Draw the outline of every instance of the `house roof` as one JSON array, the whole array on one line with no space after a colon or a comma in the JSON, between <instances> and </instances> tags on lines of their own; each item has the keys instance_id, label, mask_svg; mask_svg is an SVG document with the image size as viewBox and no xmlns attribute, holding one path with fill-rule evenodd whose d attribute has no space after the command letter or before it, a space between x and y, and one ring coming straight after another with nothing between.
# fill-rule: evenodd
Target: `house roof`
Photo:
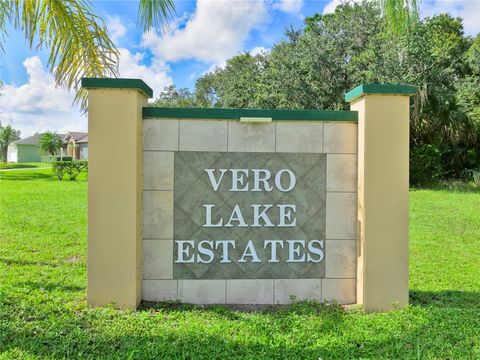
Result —
<instances>
[{"instance_id":1,"label":"house roof","mask_svg":"<svg viewBox=\"0 0 480 360\"><path fill-rule=\"evenodd\" d=\"M88 132L70 132L66 134L62 134L56 133L62 139L62 143L66 144L71 136L77 143L88 143ZM38 145L39 138L44 134L42 133L37 133L31 136L14 142L9 145Z\"/></svg>"},{"instance_id":2,"label":"house roof","mask_svg":"<svg viewBox=\"0 0 480 360\"><path fill-rule=\"evenodd\" d=\"M38 145L39 138L40 138L43 133L37 133L29 137L13 142L11 145ZM67 134L56 134L63 139L66 135Z\"/></svg>"},{"instance_id":3,"label":"house roof","mask_svg":"<svg viewBox=\"0 0 480 360\"><path fill-rule=\"evenodd\" d=\"M70 132L64 136L66 140L66 137L71 136L75 141L76 142L85 142L84 138L87 138L87 142L88 140L88 133L86 132Z\"/></svg>"},{"instance_id":4,"label":"house roof","mask_svg":"<svg viewBox=\"0 0 480 360\"><path fill-rule=\"evenodd\" d=\"M88 143L88 133L86 136L77 141L77 143Z\"/></svg>"}]
</instances>

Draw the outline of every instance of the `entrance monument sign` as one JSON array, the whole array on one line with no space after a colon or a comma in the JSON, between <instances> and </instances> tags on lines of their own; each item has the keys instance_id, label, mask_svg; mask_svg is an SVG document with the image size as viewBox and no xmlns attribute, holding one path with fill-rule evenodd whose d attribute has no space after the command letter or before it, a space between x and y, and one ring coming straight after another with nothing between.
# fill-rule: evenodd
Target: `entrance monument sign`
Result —
<instances>
[{"instance_id":1,"label":"entrance monument sign","mask_svg":"<svg viewBox=\"0 0 480 360\"><path fill-rule=\"evenodd\" d=\"M191 303L256 304L279 304L291 302L291 298L363 304L365 311L383 311L408 304L408 147L409 97L415 90L412 86L390 85L361 85L345 95L353 111L152 108L146 105L153 92L143 81L134 79L83 79L82 86L88 90L90 166L89 181L88 303L97 306L113 302L120 308L136 308L141 300L152 301L178 300ZM125 168L125 175L111 179L111 173Z\"/></svg>"}]
</instances>

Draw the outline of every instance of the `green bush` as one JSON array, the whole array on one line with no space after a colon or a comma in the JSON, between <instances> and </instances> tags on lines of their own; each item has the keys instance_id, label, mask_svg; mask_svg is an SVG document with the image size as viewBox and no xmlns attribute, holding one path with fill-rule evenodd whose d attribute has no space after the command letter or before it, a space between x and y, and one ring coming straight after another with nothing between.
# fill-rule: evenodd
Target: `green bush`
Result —
<instances>
[{"instance_id":1,"label":"green bush","mask_svg":"<svg viewBox=\"0 0 480 360\"><path fill-rule=\"evenodd\" d=\"M73 157L69 156L65 156L61 157L62 156L57 156L56 159L56 161L73 161Z\"/></svg>"},{"instance_id":2,"label":"green bush","mask_svg":"<svg viewBox=\"0 0 480 360\"><path fill-rule=\"evenodd\" d=\"M412 148L410 152L410 183L413 185L422 185L432 183L441 179L444 173L442 166L441 151L437 146L429 144L424 144Z\"/></svg>"},{"instance_id":3,"label":"green bush","mask_svg":"<svg viewBox=\"0 0 480 360\"><path fill-rule=\"evenodd\" d=\"M464 170L462 173L462 180L469 182L473 182L476 186L480 186L480 170L468 169L469 170Z\"/></svg>"},{"instance_id":4,"label":"green bush","mask_svg":"<svg viewBox=\"0 0 480 360\"><path fill-rule=\"evenodd\" d=\"M58 161L52 162L52 170L59 180L62 180L65 174L69 175L70 180L74 181L80 173L88 171L88 161L82 160L77 161Z\"/></svg>"}]
</instances>

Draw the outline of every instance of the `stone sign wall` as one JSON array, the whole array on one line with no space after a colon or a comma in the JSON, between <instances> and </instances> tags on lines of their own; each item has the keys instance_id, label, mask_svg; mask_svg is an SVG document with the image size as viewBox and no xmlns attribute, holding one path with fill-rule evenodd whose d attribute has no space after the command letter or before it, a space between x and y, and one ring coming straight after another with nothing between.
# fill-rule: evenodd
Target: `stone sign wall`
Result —
<instances>
[{"instance_id":1,"label":"stone sign wall","mask_svg":"<svg viewBox=\"0 0 480 360\"><path fill-rule=\"evenodd\" d=\"M356 187L357 182L356 137L357 126L354 122L288 121L257 124L225 120L144 119L144 154L143 299L148 300L178 300L195 303L247 303L268 304L289 302L291 295L301 299L335 300L344 303L355 303L356 263Z\"/></svg>"},{"instance_id":2,"label":"stone sign wall","mask_svg":"<svg viewBox=\"0 0 480 360\"><path fill-rule=\"evenodd\" d=\"M151 301L179 300L186 303L261 304L289 303L292 298L360 304L366 312L396 309L408 306L408 246L409 98L417 89L410 85L361 84L344 95L351 111L197 108L159 108L148 106L147 99L153 97L153 90L141 79L83 78L82 87L88 91L89 155L87 301L90 306L102 306L113 303L117 308L137 308L142 300ZM120 169L125 169L120 177L111 178Z\"/></svg>"}]
</instances>

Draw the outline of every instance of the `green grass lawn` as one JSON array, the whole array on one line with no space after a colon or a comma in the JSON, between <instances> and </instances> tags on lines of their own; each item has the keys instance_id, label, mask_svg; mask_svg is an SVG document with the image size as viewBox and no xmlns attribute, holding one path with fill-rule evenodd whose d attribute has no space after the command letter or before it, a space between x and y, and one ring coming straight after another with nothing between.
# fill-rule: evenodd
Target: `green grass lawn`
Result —
<instances>
[{"instance_id":1,"label":"green grass lawn","mask_svg":"<svg viewBox=\"0 0 480 360\"><path fill-rule=\"evenodd\" d=\"M230 359L234 358L315 359L480 359L480 192L465 188L461 191L431 190L415 190L410 192L410 306L406 309L386 313L362 314L357 307L346 308L303 301L291 306L254 312L234 311L222 306L198 307L171 303L142 308L137 311L118 311L111 308L89 308L86 304L86 210L87 188L85 180L60 182L52 177L50 170L0 172L0 359L116 358L121 359Z\"/></svg>"}]
</instances>

